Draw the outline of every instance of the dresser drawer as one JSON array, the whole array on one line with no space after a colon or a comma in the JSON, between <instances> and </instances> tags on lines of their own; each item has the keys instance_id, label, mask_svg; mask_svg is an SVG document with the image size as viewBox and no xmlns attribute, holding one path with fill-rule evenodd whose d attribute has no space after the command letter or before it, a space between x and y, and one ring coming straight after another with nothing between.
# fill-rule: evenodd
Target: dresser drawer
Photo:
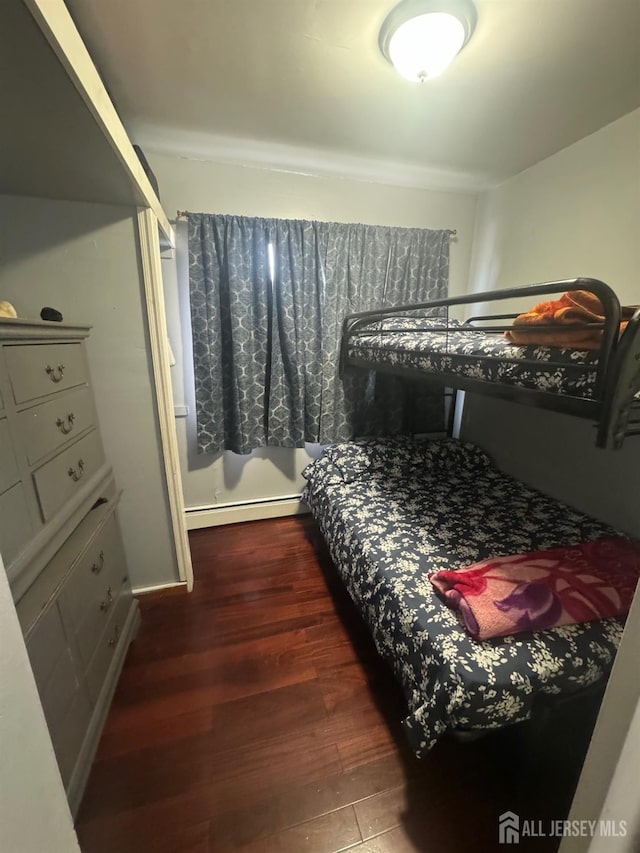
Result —
<instances>
[{"instance_id":1,"label":"dresser drawer","mask_svg":"<svg viewBox=\"0 0 640 853\"><path fill-rule=\"evenodd\" d=\"M44 521L48 521L67 501L71 499L88 479L104 464L105 458L98 431L94 430L32 473Z\"/></svg>"},{"instance_id":2,"label":"dresser drawer","mask_svg":"<svg viewBox=\"0 0 640 853\"><path fill-rule=\"evenodd\" d=\"M110 665L120 641L128 614L132 604L133 598L130 586L126 584L120 588L111 618L99 640L98 645L86 674L86 679L90 697L93 703L97 702Z\"/></svg>"},{"instance_id":3,"label":"dresser drawer","mask_svg":"<svg viewBox=\"0 0 640 853\"><path fill-rule=\"evenodd\" d=\"M58 720L50 724L49 729L61 776L66 788L68 785L88 729L91 717L92 707L85 688L81 686L75 694L65 714Z\"/></svg>"},{"instance_id":4,"label":"dresser drawer","mask_svg":"<svg viewBox=\"0 0 640 853\"><path fill-rule=\"evenodd\" d=\"M3 493L20 479L7 419L4 419L0 421L0 493Z\"/></svg>"},{"instance_id":5,"label":"dresser drawer","mask_svg":"<svg viewBox=\"0 0 640 853\"><path fill-rule=\"evenodd\" d=\"M91 393L88 388L81 388L24 411L18 415L20 434L29 464L33 465L44 456L60 447L80 433L95 425L96 416Z\"/></svg>"},{"instance_id":6,"label":"dresser drawer","mask_svg":"<svg viewBox=\"0 0 640 853\"><path fill-rule=\"evenodd\" d=\"M85 666L89 664L101 636L117 604L117 598L122 585L127 579L127 571L123 548L115 515L113 515L91 544L68 580L59 598L59 605L66 625L72 626L76 639L78 651Z\"/></svg>"},{"instance_id":7,"label":"dresser drawer","mask_svg":"<svg viewBox=\"0 0 640 853\"><path fill-rule=\"evenodd\" d=\"M43 684L36 680L45 717L52 736L57 731L67 712L73 697L79 688L79 684L75 665L69 649L65 648L62 654L57 660L48 679Z\"/></svg>"},{"instance_id":8,"label":"dresser drawer","mask_svg":"<svg viewBox=\"0 0 640 853\"><path fill-rule=\"evenodd\" d=\"M35 680L40 690L45 688L57 662L66 651L68 644L58 609L55 602L37 622L28 637L26 645Z\"/></svg>"},{"instance_id":9,"label":"dresser drawer","mask_svg":"<svg viewBox=\"0 0 640 853\"><path fill-rule=\"evenodd\" d=\"M19 554L23 547L32 536L33 528L25 496L22 483L18 483L0 496L0 551L6 569Z\"/></svg>"},{"instance_id":10,"label":"dresser drawer","mask_svg":"<svg viewBox=\"0 0 640 853\"><path fill-rule=\"evenodd\" d=\"M19 404L88 382L88 374L83 346L79 343L57 344L5 346L5 356L15 402Z\"/></svg>"},{"instance_id":11,"label":"dresser drawer","mask_svg":"<svg viewBox=\"0 0 640 853\"><path fill-rule=\"evenodd\" d=\"M71 655L57 606L53 604L35 626L26 644L33 672L47 724L56 754L69 752L68 742L71 734L68 730L70 713L73 709L74 698L82 689L78 682L75 663Z\"/></svg>"}]
</instances>

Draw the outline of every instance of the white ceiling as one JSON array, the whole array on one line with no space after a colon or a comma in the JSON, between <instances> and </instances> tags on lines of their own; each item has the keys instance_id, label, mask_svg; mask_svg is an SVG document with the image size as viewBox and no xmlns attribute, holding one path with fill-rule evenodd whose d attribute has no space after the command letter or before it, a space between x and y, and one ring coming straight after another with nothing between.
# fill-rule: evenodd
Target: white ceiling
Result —
<instances>
[{"instance_id":1,"label":"white ceiling","mask_svg":"<svg viewBox=\"0 0 640 853\"><path fill-rule=\"evenodd\" d=\"M442 77L420 85L405 82L381 56L377 43L379 28L395 0L72 0L66 1L132 137L150 150L300 170L387 176L427 186L482 186L504 180L640 106L640 0L477 0L478 25L470 42Z\"/></svg>"}]
</instances>

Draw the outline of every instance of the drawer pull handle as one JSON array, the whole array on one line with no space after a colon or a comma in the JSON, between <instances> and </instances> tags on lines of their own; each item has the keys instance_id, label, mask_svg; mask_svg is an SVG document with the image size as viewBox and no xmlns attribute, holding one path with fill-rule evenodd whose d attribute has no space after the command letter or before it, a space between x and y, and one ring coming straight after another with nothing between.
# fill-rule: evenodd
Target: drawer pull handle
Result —
<instances>
[{"instance_id":1,"label":"drawer pull handle","mask_svg":"<svg viewBox=\"0 0 640 853\"><path fill-rule=\"evenodd\" d=\"M68 470L68 476L75 482L79 481L82 477L84 473L85 464L83 459L79 459L77 469L70 467Z\"/></svg>"},{"instance_id":2,"label":"drawer pull handle","mask_svg":"<svg viewBox=\"0 0 640 853\"><path fill-rule=\"evenodd\" d=\"M72 430L74 426L75 415L72 413L66 414L66 418L58 418L56 421L56 425L64 435L69 434Z\"/></svg>"},{"instance_id":3,"label":"drawer pull handle","mask_svg":"<svg viewBox=\"0 0 640 853\"><path fill-rule=\"evenodd\" d=\"M65 368L64 364L59 364L56 368L49 365L45 368L46 372L53 383L58 383L62 380Z\"/></svg>"},{"instance_id":4,"label":"drawer pull handle","mask_svg":"<svg viewBox=\"0 0 640 853\"><path fill-rule=\"evenodd\" d=\"M101 612L106 612L111 606L113 602L113 595L111 587L109 587L106 596L105 600L100 603L100 608Z\"/></svg>"},{"instance_id":5,"label":"drawer pull handle","mask_svg":"<svg viewBox=\"0 0 640 853\"><path fill-rule=\"evenodd\" d=\"M111 647L115 646L118 640L120 633L120 626L116 625L114 630L114 634L112 638L108 640L108 646Z\"/></svg>"},{"instance_id":6,"label":"drawer pull handle","mask_svg":"<svg viewBox=\"0 0 640 853\"><path fill-rule=\"evenodd\" d=\"M104 563L105 556L103 550L101 550L98 557L98 561L94 562L91 567L91 571L95 574L99 574L102 570Z\"/></svg>"}]
</instances>

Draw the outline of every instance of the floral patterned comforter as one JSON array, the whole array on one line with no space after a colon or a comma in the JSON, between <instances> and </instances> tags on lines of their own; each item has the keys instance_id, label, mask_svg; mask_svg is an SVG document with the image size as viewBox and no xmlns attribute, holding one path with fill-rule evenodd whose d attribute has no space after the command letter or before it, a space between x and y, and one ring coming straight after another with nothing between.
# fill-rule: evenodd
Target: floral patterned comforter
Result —
<instances>
[{"instance_id":1,"label":"floral patterned comforter","mask_svg":"<svg viewBox=\"0 0 640 853\"><path fill-rule=\"evenodd\" d=\"M389 319L353 332L348 343L348 356L383 365L415 368L432 373L450 373L472 378L589 399L593 399L597 376L598 352L543 346L520 346L510 343L502 334L465 330L465 326L451 319L447 323L454 331L442 332L429 332L429 326L446 324L445 320L406 317Z\"/></svg>"},{"instance_id":2,"label":"floral patterned comforter","mask_svg":"<svg viewBox=\"0 0 640 853\"><path fill-rule=\"evenodd\" d=\"M607 676L622 634L622 620L615 618L478 642L467 634L455 614L440 601L426 575L431 571L460 568L491 556L517 553L588 541L616 533L608 527L499 472L480 448L452 440L432 442L395 438L331 446L303 471L307 481L303 496L321 528L338 571L368 625L380 654L390 663L404 691L409 711L403 726L418 757L427 752L448 729L494 729L529 718L538 694L568 695Z\"/></svg>"}]
</instances>

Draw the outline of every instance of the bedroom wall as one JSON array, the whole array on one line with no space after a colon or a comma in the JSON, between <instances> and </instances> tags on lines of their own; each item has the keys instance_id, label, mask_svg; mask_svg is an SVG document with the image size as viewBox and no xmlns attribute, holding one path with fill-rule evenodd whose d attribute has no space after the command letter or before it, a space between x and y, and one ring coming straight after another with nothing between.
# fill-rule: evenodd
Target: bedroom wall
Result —
<instances>
[{"instance_id":1,"label":"bedroom wall","mask_svg":"<svg viewBox=\"0 0 640 853\"><path fill-rule=\"evenodd\" d=\"M457 237L451 241L450 289L452 293L464 293L467 285L477 200L474 193L428 191L338 178L322 177L178 158L151 151L145 152L158 179L163 205L171 216L178 210L257 216L355 222L396 226L457 229ZM300 492L303 482L300 472L317 448L291 450L283 448L261 449L242 457L229 453L216 457L198 455L195 446L195 410L192 375L187 266L184 251L186 224L177 222L178 245L177 260L166 260L163 267L170 339L177 362L172 373L176 406L189 408L189 417L179 417L177 423L186 506L194 507L294 495Z\"/></svg>"},{"instance_id":2,"label":"bedroom wall","mask_svg":"<svg viewBox=\"0 0 640 853\"><path fill-rule=\"evenodd\" d=\"M59 308L67 322L93 325L87 345L105 451L113 466L117 484L123 492L119 513L133 588L177 581L176 561L165 489L158 431L156 422L135 220L131 208L6 196L0 196L0 297L13 303L21 317L37 317L44 304Z\"/></svg>"},{"instance_id":3,"label":"bedroom wall","mask_svg":"<svg viewBox=\"0 0 640 853\"><path fill-rule=\"evenodd\" d=\"M486 193L479 208L470 284L477 291L581 275L599 278L612 286L624 304L640 303L640 110L635 111ZM541 489L640 538L640 438L629 438L621 451L603 451L594 446L594 430L589 423L576 418L467 394L462 435L486 448L502 468Z\"/></svg>"}]
</instances>

